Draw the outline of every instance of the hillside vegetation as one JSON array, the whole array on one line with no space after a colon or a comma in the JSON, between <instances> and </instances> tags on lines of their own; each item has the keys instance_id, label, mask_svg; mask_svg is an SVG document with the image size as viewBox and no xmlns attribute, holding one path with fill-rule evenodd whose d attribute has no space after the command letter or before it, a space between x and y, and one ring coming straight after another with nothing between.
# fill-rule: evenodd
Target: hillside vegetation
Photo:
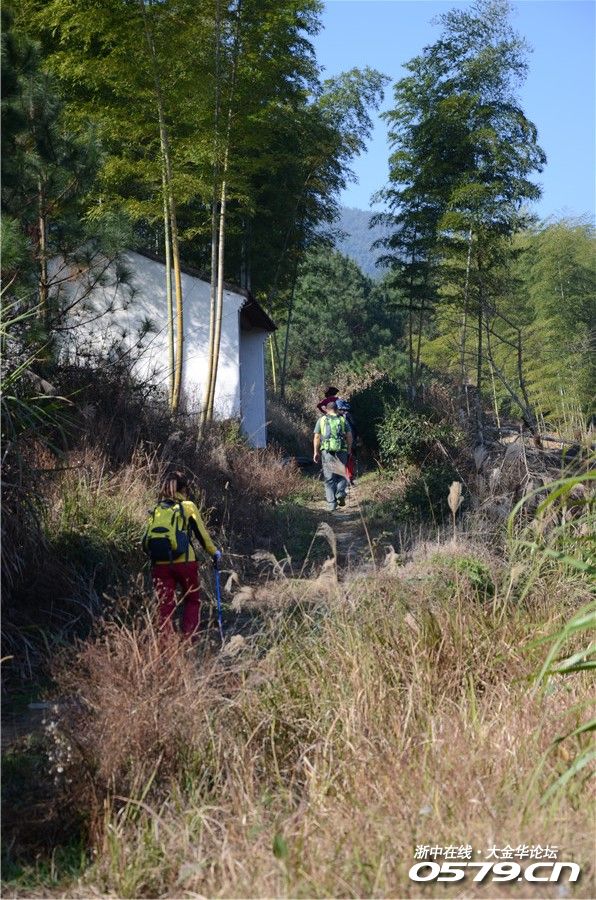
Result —
<instances>
[{"instance_id":1,"label":"hillside vegetation","mask_svg":"<svg viewBox=\"0 0 596 900\"><path fill-rule=\"evenodd\" d=\"M373 212L350 207L341 207L339 218L336 224L339 235L335 242L336 248L344 255L353 260L364 274L376 281L383 276L383 271L376 265L381 252L373 246L378 241L387 236L388 229L381 224L372 224Z\"/></svg>"},{"instance_id":2,"label":"hillside vegetation","mask_svg":"<svg viewBox=\"0 0 596 900\"><path fill-rule=\"evenodd\" d=\"M440 15L441 36L406 63L386 119L391 151L382 215L367 238L350 223L351 240L379 237L380 278L332 246L341 195L367 142L388 78L367 66L324 79L311 42L322 24L319 0L105 0L24 0L3 5L2 317L0 324L2 400L3 890L6 897L501 897L499 881L436 881L436 862L416 881L410 870L425 854L514 852L507 891L517 897L594 897L592 697L595 559L593 385L594 301L593 228L582 221L536 222L528 211L540 192L534 180L547 162L535 127L522 110L517 91L528 69L528 47L511 25L507 0L481 0ZM203 628L195 642L163 633L141 538L162 481L175 468L184 472L216 547L222 548L223 641L217 626L212 569L202 564ZM92 329L111 319L113 307L96 308L89 296L111 266L120 288L130 286L122 255L133 248L164 256L165 380L139 380L137 363L152 322L101 350L80 335L63 281L73 276L89 287L75 304ZM279 326L266 342L268 447L254 450L236 419L222 420L216 401L225 284L231 282L259 303ZM332 384L350 404L357 431L357 477L346 506L327 513L311 442L318 401ZM185 390L189 300L180 273L183 262L209 274L209 312L203 326L205 375L200 410L191 412ZM546 847L582 870L576 881L532 882L528 865Z\"/></svg>"},{"instance_id":3,"label":"hillside vegetation","mask_svg":"<svg viewBox=\"0 0 596 900\"><path fill-rule=\"evenodd\" d=\"M135 396L112 380L102 386L114 392L90 428L36 484L41 544L21 548L21 569L12 584L20 603L5 616L13 688L35 676L38 694L50 698L43 727L10 743L5 754L5 883L6 895L179 896L182 889L210 896L422 896L408 877L416 844L470 844L483 852L504 836L512 846L550 842L582 866L583 880L570 888L577 897L592 896L591 817L582 771L566 775L587 749L587 735L573 734L584 720L590 685L586 672L542 679L540 673L556 634L590 601L592 572L590 473L581 460L566 492L541 509L530 495L506 534L505 520L525 479L547 480L556 474L529 445L495 446L478 467L464 433L459 435L443 410L440 392L425 412L401 406L399 454L392 458L386 425L380 432L385 469L362 476L342 517L321 512L321 484L287 466L271 451L249 451L233 432L212 431L197 456L193 437L178 429L175 442L158 437L151 403L136 408L137 429L125 454L116 401L130 423ZM158 474L174 450L193 473L212 532L224 547L226 640L221 650L216 630L207 630L197 647L162 642L156 629L154 603L141 569L139 538ZM452 522L447 499L455 469L465 481L464 505ZM563 655L583 659L586 640L581 629L562 645ZM36 553L43 553L45 581L27 579ZM295 412L288 440L308 441ZM534 891L526 884L525 896L558 896L556 885ZM287 409L273 411L282 440ZM444 465L442 446L451 456L451 471ZM99 451L112 445L111 459Z\"/></svg>"}]
</instances>

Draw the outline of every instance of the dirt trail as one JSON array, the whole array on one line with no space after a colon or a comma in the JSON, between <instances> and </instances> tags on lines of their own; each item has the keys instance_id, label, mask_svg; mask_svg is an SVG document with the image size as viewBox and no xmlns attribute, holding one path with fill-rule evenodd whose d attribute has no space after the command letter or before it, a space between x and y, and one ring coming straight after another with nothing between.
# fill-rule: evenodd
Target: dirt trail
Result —
<instances>
[{"instance_id":1,"label":"dirt trail","mask_svg":"<svg viewBox=\"0 0 596 900\"><path fill-rule=\"evenodd\" d=\"M333 512L327 512L325 500L311 502L309 506L319 519L320 523L326 523L333 532L336 548L338 574L340 578L357 567L366 567L372 565L370 544L360 507L362 491L361 487L357 483L350 490L347 496L346 506Z\"/></svg>"}]
</instances>

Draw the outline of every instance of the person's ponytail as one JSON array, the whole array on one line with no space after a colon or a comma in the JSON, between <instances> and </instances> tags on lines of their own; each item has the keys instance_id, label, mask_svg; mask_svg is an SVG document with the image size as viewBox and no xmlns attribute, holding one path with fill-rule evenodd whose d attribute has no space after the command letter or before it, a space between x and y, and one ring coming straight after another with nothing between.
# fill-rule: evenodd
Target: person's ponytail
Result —
<instances>
[{"instance_id":1,"label":"person's ponytail","mask_svg":"<svg viewBox=\"0 0 596 900\"><path fill-rule=\"evenodd\" d=\"M176 494L187 490L188 483L185 475L178 471L173 471L166 475L161 485L159 498L167 500L176 500Z\"/></svg>"}]
</instances>

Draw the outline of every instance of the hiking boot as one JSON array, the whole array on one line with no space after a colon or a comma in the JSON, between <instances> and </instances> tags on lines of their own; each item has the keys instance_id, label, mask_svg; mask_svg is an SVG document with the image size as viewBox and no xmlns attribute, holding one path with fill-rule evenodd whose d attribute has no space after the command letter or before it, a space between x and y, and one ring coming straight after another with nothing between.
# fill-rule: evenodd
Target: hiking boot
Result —
<instances>
[{"instance_id":1,"label":"hiking boot","mask_svg":"<svg viewBox=\"0 0 596 900\"><path fill-rule=\"evenodd\" d=\"M345 507L346 503L346 499L345 495L342 496L337 498L337 506L340 507Z\"/></svg>"},{"instance_id":2,"label":"hiking boot","mask_svg":"<svg viewBox=\"0 0 596 900\"><path fill-rule=\"evenodd\" d=\"M336 509L336 505L334 502L333 504L329 503L327 505L327 511L330 512L334 512Z\"/></svg>"}]
</instances>

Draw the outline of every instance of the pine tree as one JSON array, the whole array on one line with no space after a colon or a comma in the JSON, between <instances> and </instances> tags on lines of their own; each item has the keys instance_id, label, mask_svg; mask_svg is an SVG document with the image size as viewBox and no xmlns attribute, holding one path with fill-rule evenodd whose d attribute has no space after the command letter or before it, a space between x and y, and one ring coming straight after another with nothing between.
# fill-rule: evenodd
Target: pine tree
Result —
<instances>
[{"instance_id":1,"label":"pine tree","mask_svg":"<svg viewBox=\"0 0 596 900\"><path fill-rule=\"evenodd\" d=\"M41 49L20 27L6 3L2 9L4 51L2 55L4 92L2 107L4 153L2 157L2 200L3 218L18 247L18 263L13 272L15 280L11 291L16 290L38 309L43 338L47 346L62 317L61 293L57 288L64 276L65 267L74 262L86 273L90 287L101 278L105 269L104 254L114 258L121 246L126 230L124 223L100 209L92 225L89 220L100 157L100 151L96 137L88 127L77 134L71 127L55 80L43 70ZM14 265L10 252L3 261L3 271L10 271ZM53 273L50 269L49 261L60 258L61 264Z\"/></svg>"},{"instance_id":2,"label":"pine tree","mask_svg":"<svg viewBox=\"0 0 596 900\"><path fill-rule=\"evenodd\" d=\"M338 369L358 370L381 360L385 371L389 371L401 356L395 345L400 343L402 335L401 321L391 306L391 289L386 285L376 283L362 273L354 262L336 251L323 246L310 250L300 266L296 285L293 316L294 324L289 336L288 369L288 382L303 382L305 378L314 383L328 381Z\"/></svg>"}]
</instances>

